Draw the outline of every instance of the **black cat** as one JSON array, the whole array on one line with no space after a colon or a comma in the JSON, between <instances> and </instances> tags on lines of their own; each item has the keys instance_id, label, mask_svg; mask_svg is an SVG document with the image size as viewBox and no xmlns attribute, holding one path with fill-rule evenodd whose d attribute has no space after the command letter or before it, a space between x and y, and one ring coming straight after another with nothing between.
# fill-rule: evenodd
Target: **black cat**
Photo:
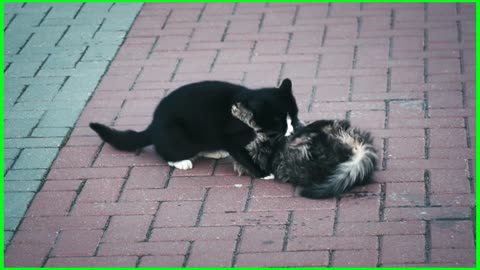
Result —
<instances>
[{"instance_id":1,"label":"black cat","mask_svg":"<svg viewBox=\"0 0 480 270\"><path fill-rule=\"evenodd\" d=\"M265 88L253 90L240 85L218 81L206 81L185 85L172 92L161 100L154 113L152 122L145 131L138 132L131 130L119 131L98 123L90 123L90 127L105 141L120 150L132 151L153 144L158 154L172 166L182 169L192 169L192 158L200 155L215 158L221 158L227 156L226 151L238 162L248 169L252 176L259 178L268 174L254 163L244 147L255 138L255 133L250 127L231 115L232 104L240 103L253 112L256 123L265 130L270 130L283 133L287 130L287 115L291 119L293 127L298 124L298 110L295 99L292 93L292 84L289 79L285 79L279 88Z\"/></svg>"}]
</instances>

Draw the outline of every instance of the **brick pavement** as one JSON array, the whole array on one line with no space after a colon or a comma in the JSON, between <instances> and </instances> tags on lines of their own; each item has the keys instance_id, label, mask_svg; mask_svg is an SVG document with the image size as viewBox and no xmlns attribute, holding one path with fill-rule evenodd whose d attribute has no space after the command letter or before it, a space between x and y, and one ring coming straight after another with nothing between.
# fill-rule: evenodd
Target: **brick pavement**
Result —
<instances>
[{"instance_id":1,"label":"brick pavement","mask_svg":"<svg viewBox=\"0 0 480 270\"><path fill-rule=\"evenodd\" d=\"M475 266L475 4L211 4L192 3L188 4L145 4L120 48L55 160L5 253L7 266L350 266ZM203 79L227 80L255 87L275 84L287 77L292 79L302 119L347 118L360 127L371 130L381 155L381 163L375 182L336 199L312 200L299 197L291 185L234 176L230 160L198 160L191 171L173 170L157 157L150 146L137 153L119 152L102 143L88 127L90 120L108 123L121 128L143 129L150 120L152 112L159 99L180 85ZM12 163L22 177L40 179L43 174L21 167L29 164L25 157L12 155ZM6 141L12 148L29 147L38 143L31 139ZM10 72L29 74L34 67L19 66ZM32 156L50 154L42 147L30 149ZM50 80L52 74L69 74L64 70L45 71L41 72ZM43 116L49 121L58 117L57 112ZM58 145L48 137L41 143ZM29 107L28 103L16 109Z\"/></svg>"}]
</instances>

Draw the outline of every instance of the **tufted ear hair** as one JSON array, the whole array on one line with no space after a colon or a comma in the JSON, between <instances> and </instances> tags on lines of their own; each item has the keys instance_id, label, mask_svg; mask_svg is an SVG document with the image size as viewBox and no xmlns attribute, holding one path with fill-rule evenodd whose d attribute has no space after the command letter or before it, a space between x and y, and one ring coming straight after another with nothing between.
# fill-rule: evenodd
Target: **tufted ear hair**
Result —
<instances>
[{"instance_id":1,"label":"tufted ear hair","mask_svg":"<svg viewBox=\"0 0 480 270\"><path fill-rule=\"evenodd\" d=\"M283 80L279 88L281 90L291 91L292 89L292 83L290 79L287 78Z\"/></svg>"}]
</instances>

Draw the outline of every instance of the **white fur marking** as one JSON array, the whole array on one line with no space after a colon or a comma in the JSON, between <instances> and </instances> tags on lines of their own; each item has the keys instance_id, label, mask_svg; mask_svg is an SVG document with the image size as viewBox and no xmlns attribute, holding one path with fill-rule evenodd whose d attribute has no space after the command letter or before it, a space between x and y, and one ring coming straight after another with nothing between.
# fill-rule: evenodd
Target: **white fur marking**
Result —
<instances>
[{"instance_id":1,"label":"white fur marking","mask_svg":"<svg viewBox=\"0 0 480 270\"><path fill-rule=\"evenodd\" d=\"M216 159L220 159L225 158L229 156L229 153L225 151L220 150L218 151L206 152L202 152L197 155L208 158Z\"/></svg>"},{"instance_id":2,"label":"white fur marking","mask_svg":"<svg viewBox=\"0 0 480 270\"><path fill-rule=\"evenodd\" d=\"M168 162L168 165L182 170L188 170L193 168L193 165L191 160L181 160L183 161L173 162Z\"/></svg>"},{"instance_id":3,"label":"white fur marking","mask_svg":"<svg viewBox=\"0 0 480 270\"><path fill-rule=\"evenodd\" d=\"M272 174L269 175L262 178L260 179L269 180L275 179L275 176Z\"/></svg>"},{"instance_id":4,"label":"white fur marking","mask_svg":"<svg viewBox=\"0 0 480 270\"><path fill-rule=\"evenodd\" d=\"M294 128L293 127L291 124L292 121L291 120L288 116L287 119L287 132L286 130L285 136L289 136L290 135L294 132Z\"/></svg>"}]
</instances>

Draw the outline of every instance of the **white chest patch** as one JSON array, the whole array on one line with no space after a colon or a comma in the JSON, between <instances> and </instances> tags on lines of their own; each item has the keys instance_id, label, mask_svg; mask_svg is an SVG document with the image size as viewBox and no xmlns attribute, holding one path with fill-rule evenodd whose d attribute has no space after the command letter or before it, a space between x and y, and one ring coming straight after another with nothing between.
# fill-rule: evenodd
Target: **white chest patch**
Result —
<instances>
[{"instance_id":1,"label":"white chest patch","mask_svg":"<svg viewBox=\"0 0 480 270\"><path fill-rule=\"evenodd\" d=\"M292 134L294 130L293 126L292 126L290 117L287 117L287 132L286 130L285 136L288 136Z\"/></svg>"}]
</instances>

